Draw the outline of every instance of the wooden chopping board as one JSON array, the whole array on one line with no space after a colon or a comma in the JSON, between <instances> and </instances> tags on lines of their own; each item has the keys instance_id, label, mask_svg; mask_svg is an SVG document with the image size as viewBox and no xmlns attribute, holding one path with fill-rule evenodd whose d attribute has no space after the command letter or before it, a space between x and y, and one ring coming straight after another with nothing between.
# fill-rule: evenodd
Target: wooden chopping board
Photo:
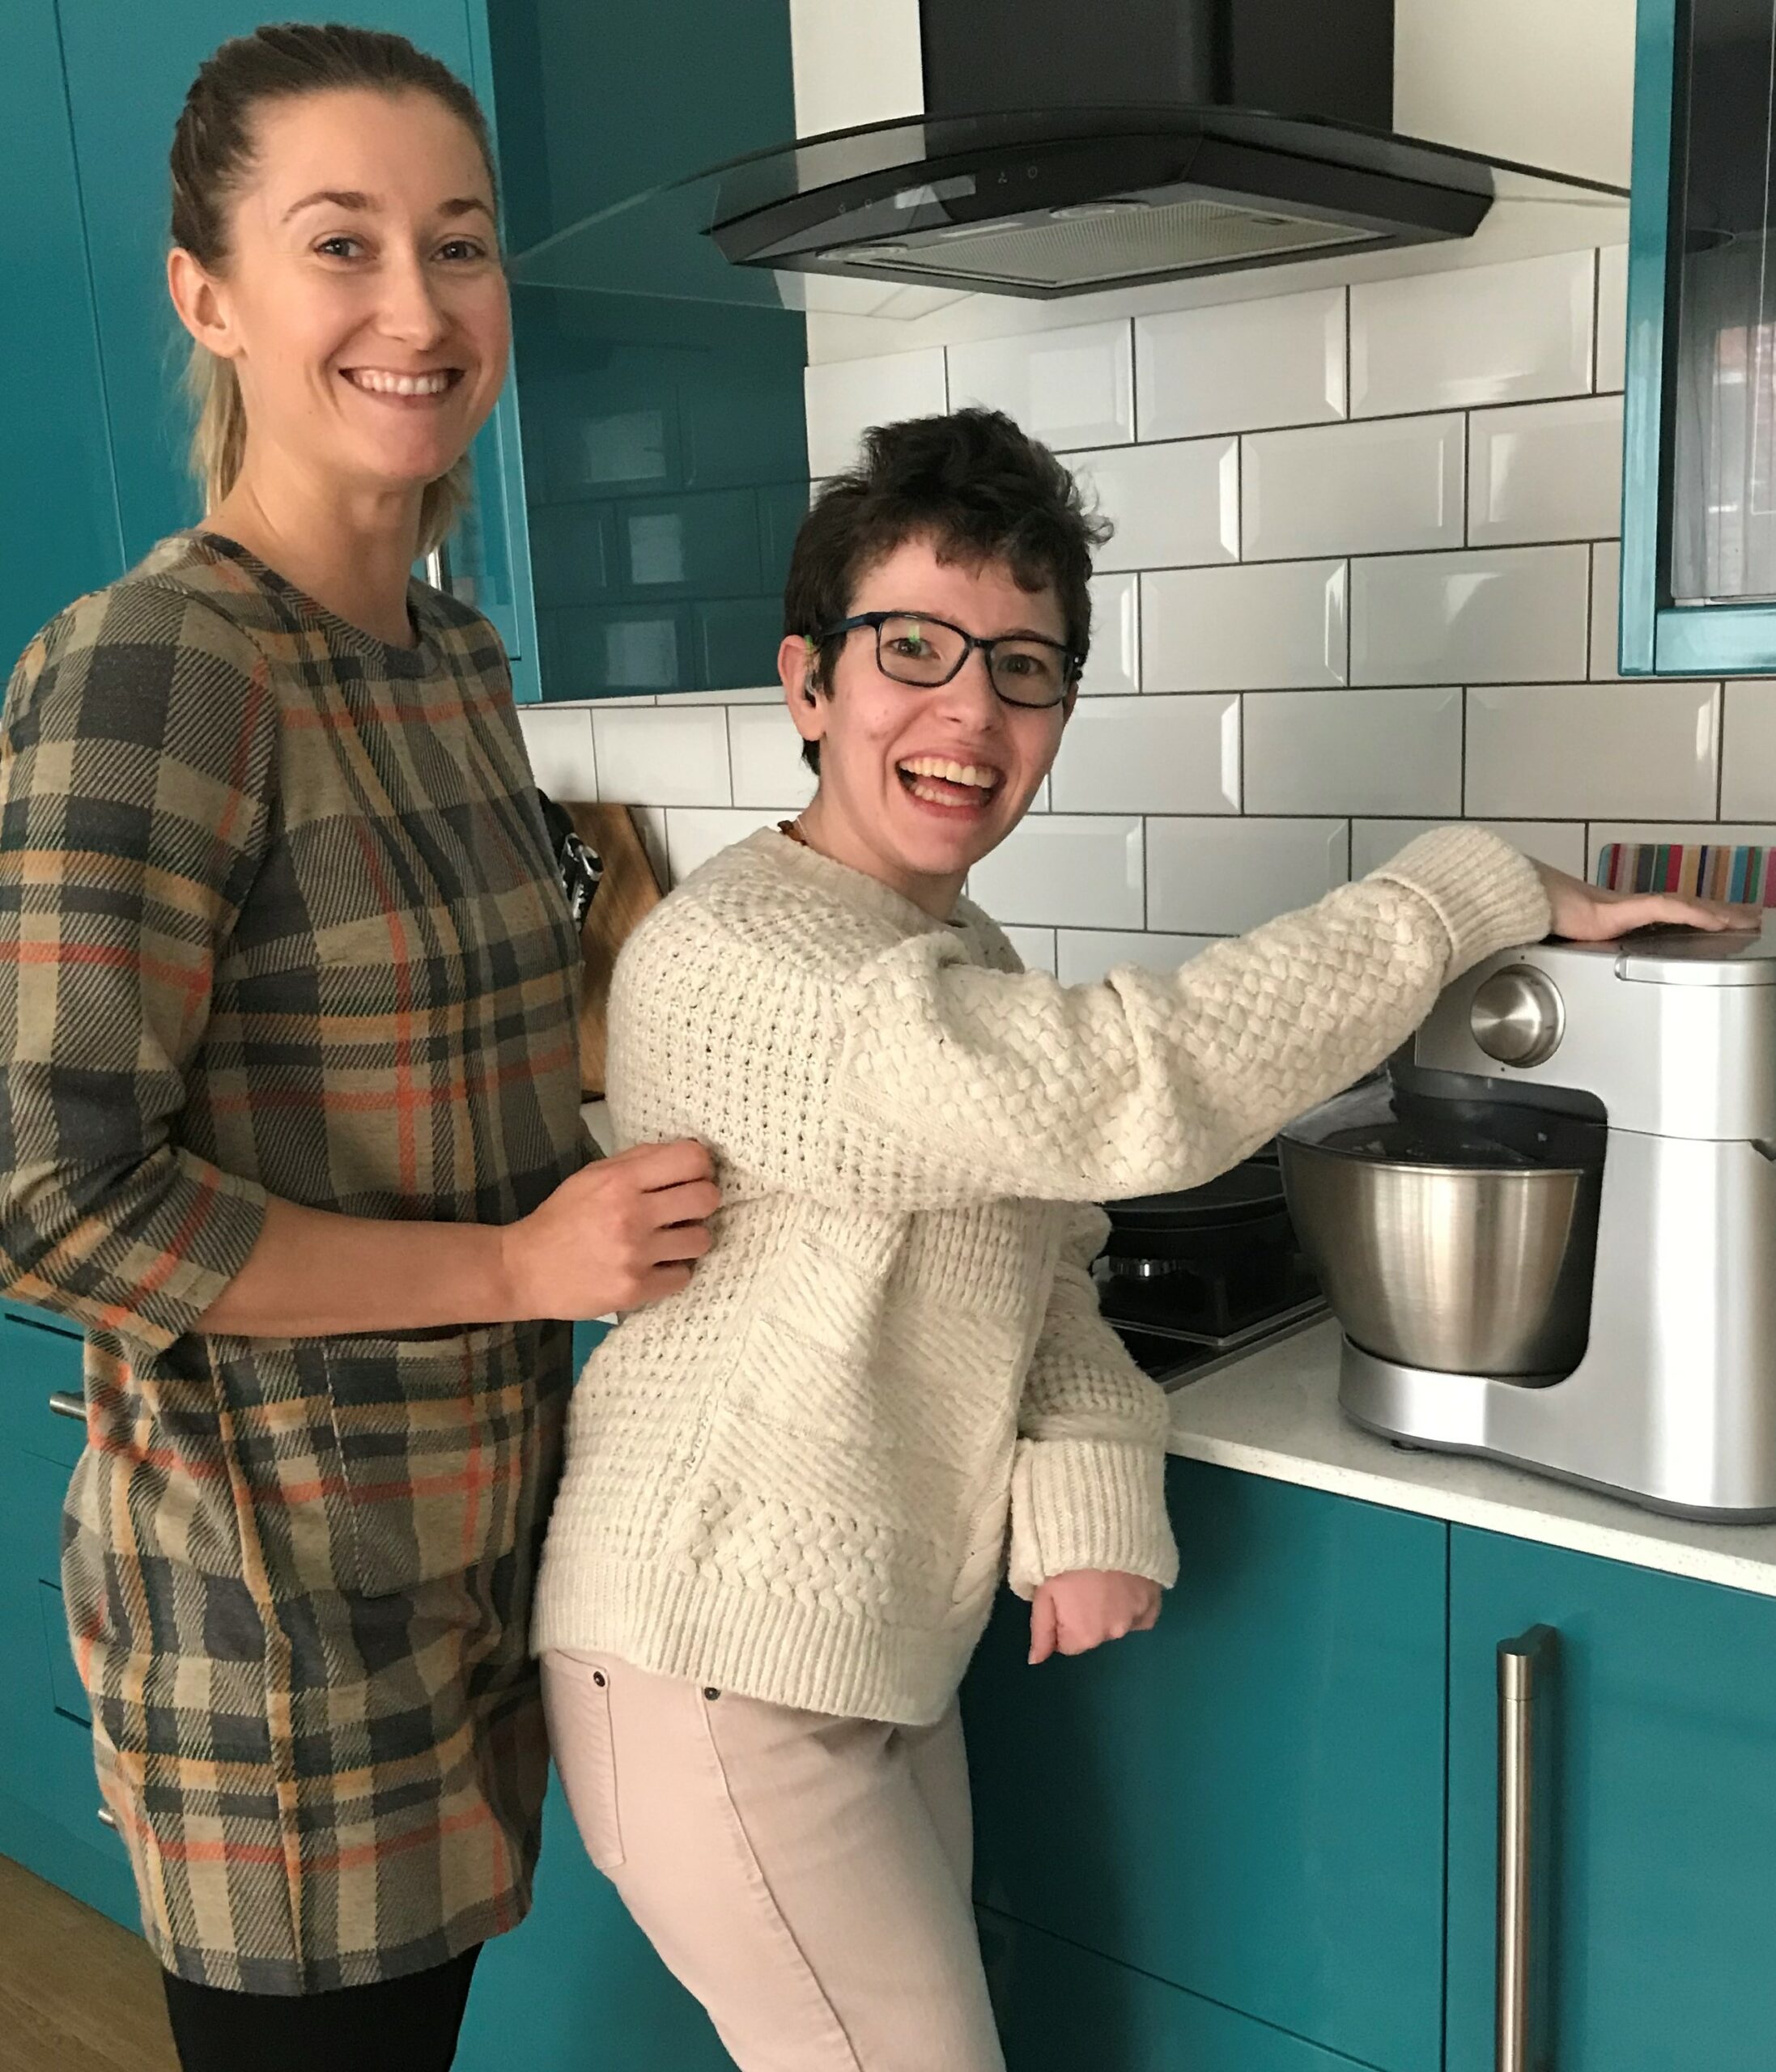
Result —
<instances>
[{"instance_id":1,"label":"wooden chopping board","mask_svg":"<svg viewBox=\"0 0 1776 2072\"><path fill-rule=\"evenodd\" d=\"M629 809L620 805L582 803L559 801L580 837L602 860L603 876L580 932L584 971L579 1028L582 1098L602 1098L605 1093L606 1008L611 978L618 952L628 936L664 896Z\"/></svg>"}]
</instances>

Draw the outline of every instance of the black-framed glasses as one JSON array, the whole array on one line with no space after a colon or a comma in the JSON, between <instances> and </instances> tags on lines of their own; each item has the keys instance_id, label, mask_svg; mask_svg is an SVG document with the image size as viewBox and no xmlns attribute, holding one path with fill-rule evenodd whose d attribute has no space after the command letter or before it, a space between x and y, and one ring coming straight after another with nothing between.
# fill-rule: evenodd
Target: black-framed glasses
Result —
<instances>
[{"instance_id":1,"label":"black-framed glasses","mask_svg":"<svg viewBox=\"0 0 1776 2072\"><path fill-rule=\"evenodd\" d=\"M877 611L854 614L825 629L816 639L822 643L865 626L875 630L877 668L892 681L933 689L954 680L974 649L981 652L992 686L1001 700L1013 706L1039 709L1059 705L1080 673L1083 660L1059 642L1030 634L979 638L945 621L918 613Z\"/></svg>"}]
</instances>

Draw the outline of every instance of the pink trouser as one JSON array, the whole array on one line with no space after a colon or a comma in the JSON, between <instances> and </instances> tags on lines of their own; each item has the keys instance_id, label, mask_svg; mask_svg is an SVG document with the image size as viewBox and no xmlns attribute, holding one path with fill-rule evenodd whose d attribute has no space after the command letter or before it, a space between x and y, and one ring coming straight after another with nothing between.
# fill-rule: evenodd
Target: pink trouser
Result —
<instances>
[{"instance_id":1,"label":"pink trouser","mask_svg":"<svg viewBox=\"0 0 1776 2072\"><path fill-rule=\"evenodd\" d=\"M555 1759L584 1845L671 1970L703 2003L741 2072L1003 2072L970 1901L971 1809L959 1718L954 1705L937 1725L920 1730L800 1711L655 1675L609 1657L551 1652L543 1660L544 1692Z\"/></svg>"}]
</instances>

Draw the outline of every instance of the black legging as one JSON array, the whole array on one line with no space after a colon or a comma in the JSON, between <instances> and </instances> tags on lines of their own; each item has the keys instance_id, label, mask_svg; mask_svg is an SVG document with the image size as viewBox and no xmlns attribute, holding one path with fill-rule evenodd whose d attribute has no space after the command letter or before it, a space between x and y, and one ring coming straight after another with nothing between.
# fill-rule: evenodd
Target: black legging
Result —
<instances>
[{"instance_id":1,"label":"black legging","mask_svg":"<svg viewBox=\"0 0 1776 2072\"><path fill-rule=\"evenodd\" d=\"M450 2072L478 1947L440 1966L384 1982L296 1998L240 1992L202 1985L163 1974L171 2025L183 2072Z\"/></svg>"}]
</instances>

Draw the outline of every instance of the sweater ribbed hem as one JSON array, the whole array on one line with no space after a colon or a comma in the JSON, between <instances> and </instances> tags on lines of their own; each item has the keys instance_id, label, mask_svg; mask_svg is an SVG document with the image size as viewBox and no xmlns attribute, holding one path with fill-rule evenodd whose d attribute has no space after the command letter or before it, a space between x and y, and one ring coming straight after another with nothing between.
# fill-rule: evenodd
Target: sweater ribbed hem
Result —
<instances>
[{"instance_id":1,"label":"sweater ribbed hem","mask_svg":"<svg viewBox=\"0 0 1776 2072\"><path fill-rule=\"evenodd\" d=\"M661 1562L628 1561L554 1546L533 1622L532 1647L538 1655L557 1649L610 1654L653 1674L682 1679L775 1704L844 1717L874 1719L911 1726L929 1725L941 1717L953 1697L991 1611L991 1589L937 1630L895 1627L758 1590L724 1588L691 1573L667 1574Z\"/></svg>"},{"instance_id":2,"label":"sweater ribbed hem","mask_svg":"<svg viewBox=\"0 0 1776 2072\"><path fill-rule=\"evenodd\" d=\"M1488 830L1472 825L1435 830L1418 838L1371 876L1415 890L1432 906L1450 936L1451 979L1498 951L1538 942L1547 935L1552 918L1548 898L1534 864Z\"/></svg>"},{"instance_id":3,"label":"sweater ribbed hem","mask_svg":"<svg viewBox=\"0 0 1776 2072\"><path fill-rule=\"evenodd\" d=\"M1179 1562L1164 1501L1164 1454L1159 1447L1120 1441L1052 1440L1021 1442L1013 1470L1009 1583L1018 1595L1029 1599L1043 1582L1059 1575L1083 1571L1116 1572L1145 1577L1167 1588L1175 1581Z\"/></svg>"}]
</instances>

